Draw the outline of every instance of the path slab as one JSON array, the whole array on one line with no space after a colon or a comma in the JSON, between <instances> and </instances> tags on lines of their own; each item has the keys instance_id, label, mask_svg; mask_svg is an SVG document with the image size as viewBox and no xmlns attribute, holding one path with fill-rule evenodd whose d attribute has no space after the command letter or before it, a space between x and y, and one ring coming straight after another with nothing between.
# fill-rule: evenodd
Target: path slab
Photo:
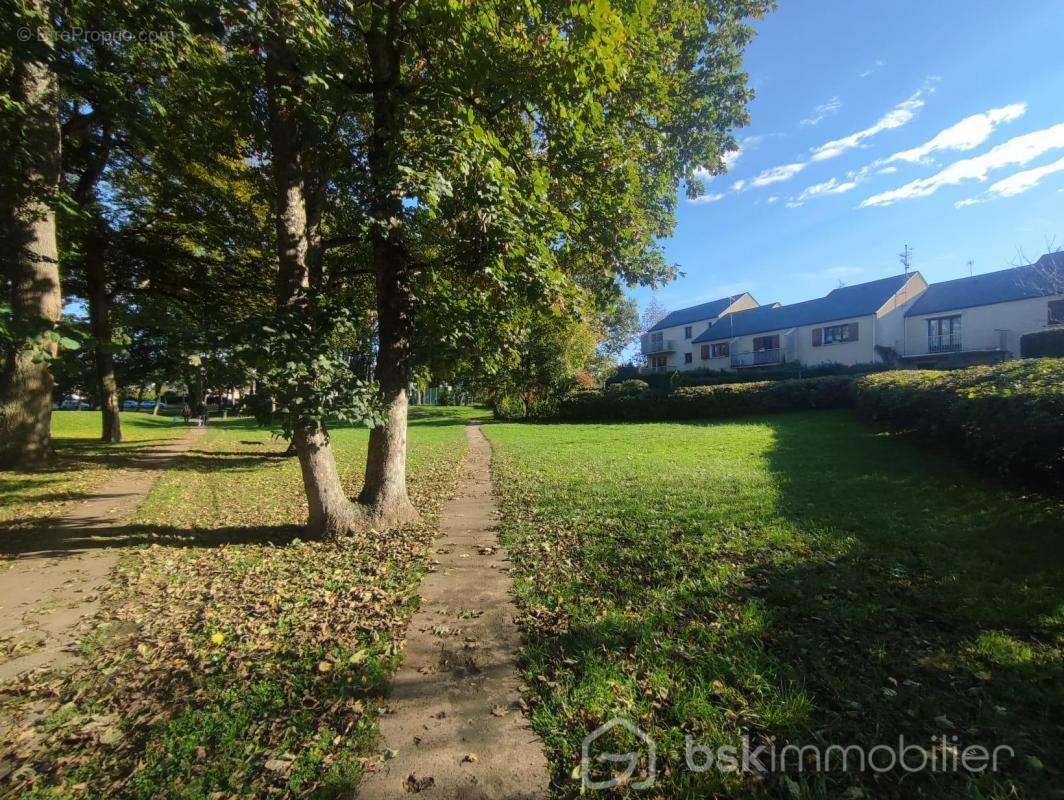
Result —
<instances>
[{"instance_id":1,"label":"path slab","mask_svg":"<svg viewBox=\"0 0 1064 800\"><path fill-rule=\"evenodd\" d=\"M121 554L123 545L122 527L129 522L167 466L199 440L205 428L191 428L185 435L139 452L129 466L106 480L93 497L72 507L67 514L37 529L7 535L0 546L4 559L0 564L0 638L24 642L29 649L0 664L0 683L38 667L63 668L77 658L79 623L96 612L101 594Z\"/></svg>"},{"instance_id":2,"label":"path slab","mask_svg":"<svg viewBox=\"0 0 1064 800\"><path fill-rule=\"evenodd\" d=\"M548 795L549 771L543 749L523 713L517 659L520 646L507 559L494 530L498 516L490 481L491 446L478 427L467 427L469 449L458 482L456 496L443 507L435 550L435 569L425 576L420 588L421 606L412 619L406 641L405 661L394 678L389 710L380 720L383 763L364 778L357 795L362 800L391 800L413 795L460 800L530 800Z\"/></svg>"}]
</instances>

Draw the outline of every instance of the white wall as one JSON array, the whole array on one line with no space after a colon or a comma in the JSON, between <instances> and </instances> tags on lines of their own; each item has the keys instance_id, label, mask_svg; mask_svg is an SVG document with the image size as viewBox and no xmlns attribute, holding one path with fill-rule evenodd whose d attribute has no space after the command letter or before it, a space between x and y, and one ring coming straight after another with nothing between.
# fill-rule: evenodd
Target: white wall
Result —
<instances>
[{"instance_id":1,"label":"white wall","mask_svg":"<svg viewBox=\"0 0 1064 800\"><path fill-rule=\"evenodd\" d=\"M674 326L660 330L663 341L673 341L676 345L676 351L667 354L668 361L666 369L685 371L700 369L720 369L728 366L728 359L717 359L723 366L711 366L700 358L701 346L692 342L720 317L715 317L710 319L697 321L690 324L692 337L685 339L684 334L686 325ZM759 306L757 302L749 293L744 293L721 314L722 318L726 314ZM685 363L685 353L692 353L691 363ZM649 357L643 356L644 363L649 363Z\"/></svg>"},{"instance_id":2,"label":"white wall","mask_svg":"<svg viewBox=\"0 0 1064 800\"><path fill-rule=\"evenodd\" d=\"M873 362L874 358L874 335L875 315L867 315L797 328L796 336L798 345L798 359L804 366L816 366L826 364L836 364L853 365ZM856 341L851 341L813 346L813 330L836 325L854 324L858 325L858 337Z\"/></svg>"},{"instance_id":3,"label":"white wall","mask_svg":"<svg viewBox=\"0 0 1064 800\"><path fill-rule=\"evenodd\" d=\"M927 320L933 318L960 315L961 319L961 351L968 351L997 349L1000 341L1013 357L1020 357L1020 338L1023 334L1045 330L1048 326L1048 301L1063 299L1064 295L1055 295L1051 297L1034 298L914 316L905 318L904 324L905 336L903 355L923 355L928 353Z\"/></svg>"}]
</instances>

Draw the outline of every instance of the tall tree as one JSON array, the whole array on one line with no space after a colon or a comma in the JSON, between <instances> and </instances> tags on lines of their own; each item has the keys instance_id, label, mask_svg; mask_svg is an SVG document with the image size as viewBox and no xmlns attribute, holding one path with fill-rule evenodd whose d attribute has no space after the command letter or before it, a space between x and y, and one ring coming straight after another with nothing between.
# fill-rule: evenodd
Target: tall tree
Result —
<instances>
[{"instance_id":1,"label":"tall tree","mask_svg":"<svg viewBox=\"0 0 1064 800\"><path fill-rule=\"evenodd\" d=\"M61 306L55 207L61 170L61 138L58 115L58 86L51 62L52 25L50 4L44 0L25 0L19 4L17 21L25 29L37 33L18 45L0 67L5 81L4 152L0 192L5 238L2 250L3 272L16 333L6 351L0 381L0 464L33 465L46 459L50 452L50 430L53 381L48 360L57 354L58 340L45 336L60 318Z\"/></svg>"},{"instance_id":2,"label":"tall tree","mask_svg":"<svg viewBox=\"0 0 1064 800\"><path fill-rule=\"evenodd\" d=\"M624 284L656 284L674 274L655 242L672 227L678 187L700 167L722 170L722 154L736 146L730 130L743 123L749 93L739 57L752 32L745 20L765 10L761 0L663 0L653 3L624 2L377 0L342 4L313 0L272 0L221 7L221 51L230 77L220 83L244 89L230 98L234 115L247 109L252 161L268 167L272 180L269 198L276 220L277 336L263 346L293 366L272 369L273 392L292 424L311 510L310 529L330 533L355 525L386 526L414 518L405 483L407 390L428 349L439 362L473 359L483 371L502 368L522 344L514 322L539 311L579 320L616 297ZM367 407L355 415L372 424L364 482L356 505L344 496L328 440L327 419L366 395L321 343L352 329L334 297L372 280L379 410ZM303 352L285 342L303 336Z\"/></svg>"}]
</instances>

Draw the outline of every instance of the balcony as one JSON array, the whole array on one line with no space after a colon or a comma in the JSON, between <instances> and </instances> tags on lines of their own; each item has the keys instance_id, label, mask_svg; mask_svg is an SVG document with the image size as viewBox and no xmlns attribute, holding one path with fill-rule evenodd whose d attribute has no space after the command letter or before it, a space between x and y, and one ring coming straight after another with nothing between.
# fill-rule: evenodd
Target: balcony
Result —
<instances>
[{"instance_id":1,"label":"balcony","mask_svg":"<svg viewBox=\"0 0 1064 800\"><path fill-rule=\"evenodd\" d=\"M731 366L734 368L741 368L772 365L785 363L786 358L783 350L779 348L775 349L761 350L742 353L732 353L731 358Z\"/></svg>"},{"instance_id":2,"label":"balcony","mask_svg":"<svg viewBox=\"0 0 1064 800\"><path fill-rule=\"evenodd\" d=\"M676 340L666 339L651 336L641 338L641 355L651 355L676 352L677 348L677 344Z\"/></svg>"},{"instance_id":3,"label":"balcony","mask_svg":"<svg viewBox=\"0 0 1064 800\"><path fill-rule=\"evenodd\" d=\"M959 334L943 334L939 335L929 335L928 340L928 353L939 353L958 352L962 351L961 338Z\"/></svg>"}]
</instances>

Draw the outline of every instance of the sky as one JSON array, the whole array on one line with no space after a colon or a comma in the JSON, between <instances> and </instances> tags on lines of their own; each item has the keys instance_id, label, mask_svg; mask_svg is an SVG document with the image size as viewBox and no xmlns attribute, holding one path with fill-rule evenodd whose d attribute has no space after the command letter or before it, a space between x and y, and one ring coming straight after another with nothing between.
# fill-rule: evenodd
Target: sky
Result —
<instances>
[{"instance_id":1,"label":"sky","mask_svg":"<svg viewBox=\"0 0 1064 800\"><path fill-rule=\"evenodd\" d=\"M654 293L644 288L632 292L643 308L653 295L668 311L748 290L760 302L795 302L820 296L842 283L853 284L898 273L903 245L912 247L911 265L932 282L997 270L1038 258L1050 240L1064 247L1064 57L1060 44L1064 28L1064 1L1044 0L1013 3L940 0L861 2L830 0L779 0L779 10L754 23L758 32L744 59L756 97L750 106L750 126L735 133L742 148L726 175L711 177L697 202L680 198L674 235L663 242L665 256L685 274Z\"/></svg>"}]
</instances>

